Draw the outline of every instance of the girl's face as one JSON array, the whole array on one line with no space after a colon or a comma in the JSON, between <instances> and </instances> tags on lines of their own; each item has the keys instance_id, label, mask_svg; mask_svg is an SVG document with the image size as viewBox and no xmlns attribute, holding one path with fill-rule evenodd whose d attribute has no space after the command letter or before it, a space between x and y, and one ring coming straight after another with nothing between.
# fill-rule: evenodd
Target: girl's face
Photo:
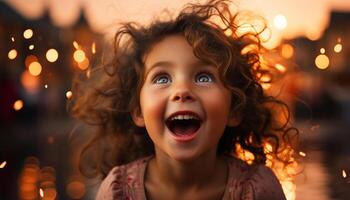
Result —
<instances>
[{"instance_id":1,"label":"girl's face","mask_svg":"<svg viewBox=\"0 0 350 200\"><path fill-rule=\"evenodd\" d=\"M150 137L154 143L157 156L160 155L166 155L178 161L187 161L192 160L207 154L216 154L217 145L227 125L232 126L237 125L237 120L229 116L230 111L231 93L221 82L217 68L214 66L203 62L194 56L192 47L187 42L184 37L177 35L169 36L154 45L144 59L145 65L145 71L144 76L145 80L140 93L140 100L141 112L134 112L133 117L135 124L139 126L145 126Z\"/></svg>"}]
</instances>

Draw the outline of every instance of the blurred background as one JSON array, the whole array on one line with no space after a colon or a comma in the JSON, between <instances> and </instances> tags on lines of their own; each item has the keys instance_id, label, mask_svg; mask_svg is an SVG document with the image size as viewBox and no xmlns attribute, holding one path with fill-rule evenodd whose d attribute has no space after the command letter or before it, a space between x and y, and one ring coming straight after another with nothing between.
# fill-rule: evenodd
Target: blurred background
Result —
<instances>
[{"instance_id":1,"label":"blurred background","mask_svg":"<svg viewBox=\"0 0 350 200\"><path fill-rule=\"evenodd\" d=\"M74 95L70 90L72 79L75 73L85 73L88 77L91 67L98 63L103 51L112 51L108 47L117 28L117 23L124 21L135 21L146 24L166 8L175 14L188 0L107 0L103 1L93 0L0 0L0 199L93 199L99 181L83 179L76 168L77 151L87 136L81 131L75 131L79 125L68 114L66 110L67 101ZM316 199L320 200L337 199L350 199L350 180L347 174L350 170L350 74L350 2L346 0L246 0L236 1L232 9L241 10L251 10L267 19L270 39L263 44L272 51L271 58L277 55L285 59L276 61L274 66L285 77L276 83L281 89L277 94L273 84L264 84L264 89L273 93L288 102L292 110L294 125L300 129L300 144L297 152L302 158L303 172L296 177L295 181L282 185L290 200ZM78 138L75 132L79 132Z\"/></svg>"}]
</instances>

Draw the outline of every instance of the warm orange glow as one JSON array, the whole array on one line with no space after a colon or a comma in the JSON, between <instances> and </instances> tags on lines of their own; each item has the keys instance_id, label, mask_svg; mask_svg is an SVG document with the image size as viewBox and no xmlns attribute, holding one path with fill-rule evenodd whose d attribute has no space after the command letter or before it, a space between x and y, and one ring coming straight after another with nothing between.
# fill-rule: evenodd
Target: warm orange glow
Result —
<instances>
[{"instance_id":1,"label":"warm orange glow","mask_svg":"<svg viewBox=\"0 0 350 200\"><path fill-rule=\"evenodd\" d=\"M236 150L238 158L239 158L244 161L248 163L248 164L252 164L255 158L254 154L253 154L247 150L243 149L240 144L236 144Z\"/></svg>"},{"instance_id":2,"label":"warm orange glow","mask_svg":"<svg viewBox=\"0 0 350 200\"><path fill-rule=\"evenodd\" d=\"M347 175L345 171L346 170L342 170L342 177L345 178L347 177Z\"/></svg>"},{"instance_id":3,"label":"warm orange glow","mask_svg":"<svg viewBox=\"0 0 350 200\"><path fill-rule=\"evenodd\" d=\"M281 50L281 54L284 58L288 59L292 57L294 54L294 49L292 45L288 44L283 44Z\"/></svg>"},{"instance_id":4,"label":"warm orange glow","mask_svg":"<svg viewBox=\"0 0 350 200\"><path fill-rule=\"evenodd\" d=\"M26 57L25 61L25 65L28 69L29 67L29 65L33 62L38 62L38 58L37 57L33 55L30 55Z\"/></svg>"},{"instance_id":5,"label":"warm orange glow","mask_svg":"<svg viewBox=\"0 0 350 200\"><path fill-rule=\"evenodd\" d=\"M23 37L26 39L30 39L33 35L33 30L31 29L26 29L23 33Z\"/></svg>"},{"instance_id":6,"label":"warm orange glow","mask_svg":"<svg viewBox=\"0 0 350 200\"><path fill-rule=\"evenodd\" d=\"M22 100L19 100L15 101L15 102L13 106L14 110L18 111L22 109L23 107L23 101Z\"/></svg>"},{"instance_id":7,"label":"warm orange glow","mask_svg":"<svg viewBox=\"0 0 350 200\"><path fill-rule=\"evenodd\" d=\"M329 63L330 63L329 59L326 55L322 54L321 54L317 56L315 60L315 63L317 67L318 68L323 70L328 68L329 67Z\"/></svg>"},{"instance_id":8,"label":"warm orange glow","mask_svg":"<svg viewBox=\"0 0 350 200\"><path fill-rule=\"evenodd\" d=\"M84 58L86 59L82 62L78 62L78 67L82 70L86 70L89 66L89 59L88 58Z\"/></svg>"},{"instance_id":9,"label":"warm orange glow","mask_svg":"<svg viewBox=\"0 0 350 200\"><path fill-rule=\"evenodd\" d=\"M85 192L85 184L83 182L76 180L69 183L68 184L66 188L66 191L69 197L73 199L80 199L84 196Z\"/></svg>"},{"instance_id":10,"label":"warm orange glow","mask_svg":"<svg viewBox=\"0 0 350 200\"><path fill-rule=\"evenodd\" d=\"M3 161L0 165L0 169L4 168L6 166L7 162L5 161Z\"/></svg>"},{"instance_id":11,"label":"warm orange glow","mask_svg":"<svg viewBox=\"0 0 350 200\"><path fill-rule=\"evenodd\" d=\"M23 86L27 91L32 92L36 92L39 86L39 79L37 77L33 76L27 71L27 70L23 72L21 78L21 82Z\"/></svg>"},{"instance_id":12,"label":"warm orange glow","mask_svg":"<svg viewBox=\"0 0 350 200\"><path fill-rule=\"evenodd\" d=\"M321 48L320 51L321 54L324 54L325 52L325 48Z\"/></svg>"},{"instance_id":13,"label":"warm orange glow","mask_svg":"<svg viewBox=\"0 0 350 200\"><path fill-rule=\"evenodd\" d=\"M42 199L48 200L52 200L56 199L57 193L56 189L54 188L45 188L43 191L43 196L44 198Z\"/></svg>"},{"instance_id":14,"label":"warm orange glow","mask_svg":"<svg viewBox=\"0 0 350 200\"><path fill-rule=\"evenodd\" d=\"M14 37L11 37L11 41L14 42L15 41Z\"/></svg>"},{"instance_id":15,"label":"warm orange glow","mask_svg":"<svg viewBox=\"0 0 350 200\"><path fill-rule=\"evenodd\" d=\"M275 68L282 73L284 73L286 71L286 67L284 65L277 63L276 65L275 63Z\"/></svg>"},{"instance_id":16,"label":"warm orange glow","mask_svg":"<svg viewBox=\"0 0 350 200\"><path fill-rule=\"evenodd\" d=\"M48 87L48 85L46 84L44 86L46 90Z\"/></svg>"},{"instance_id":17,"label":"warm orange glow","mask_svg":"<svg viewBox=\"0 0 350 200\"><path fill-rule=\"evenodd\" d=\"M76 49L80 49L79 44L75 41L73 41L73 45L75 48Z\"/></svg>"},{"instance_id":18,"label":"warm orange glow","mask_svg":"<svg viewBox=\"0 0 350 200\"><path fill-rule=\"evenodd\" d=\"M55 62L58 58L58 54L57 50L53 49L49 49L46 54L46 59L50 62Z\"/></svg>"},{"instance_id":19,"label":"warm orange glow","mask_svg":"<svg viewBox=\"0 0 350 200\"><path fill-rule=\"evenodd\" d=\"M85 52L79 49L75 51L73 55L74 60L79 63L84 61L86 57L85 54Z\"/></svg>"},{"instance_id":20,"label":"warm orange glow","mask_svg":"<svg viewBox=\"0 0 350 200\"><path fill-rule=\"evenodd\" d=\"M301 151L299 153L300 156L305 157L306 157L306 153L305 153Z\"/></svg>"},{"instance_id":21,"label":"warm orange glow","mask_svg":"<svg viewBox=\"0 0 350 200\"><path fill-rule=\"evenodd\" d=\"M342 44L339 43L335 45L334 48L334 52L339 53L342 51Z\"/></svg>"},{"instance_id":22,"label":"warm orange glow","mask_svg":"<svg viewBox=\"0 0 350 200\"><path fill-rule=\"evenodd\" d=\"M8 54L8 58L11 60L15 59L17 56L17 51L14 49L13 49L9 51Z\"/></svg>"},{"instance_id":23,"label":"warm orange glow","mask_svg":"<svg viewBox=\"0 0 350 200\"><path fill-rule=\"evenodd\" d=\"M72 91L67 91L66 93L66 97L67 99L71 99L73 94Z\"/></svg>"},{"instance_id":24,"label":"warm orange glow","mask_svg":"<svg viewBox=\"0 0 350 200\"><path fill-rule=\"evenodd\" d=\"M96 52L96 46L95 42L93 42L91 47L92 53L93 54L97 53Z\"/></svg>"},{"instance_id":25,"label":"warm orange glow","mask_svg":"<svg viewBox=\"0 0 350 200\"><path fill-rule=\"evenodd\" d=\"M287 20L284 15L278 14L280 15L275 16L274 19L274 25L277 29L282 30L286 28L287 26Z\"/></svg>"},{"instance_id":26,"label":"warm orange glow","mask_svg":"<svg viewBox=\"0 0 350 200\"><path fill-rule=\"evenodd\" d=\"M29 50L33 50L34 49L34 45L29 45L28 49L29 47Z\"/></svg>"},{"instance_id":27,"label":"warm orange glow","mask_svg":"<svg viewBox=\"0 0 350 200\"><path fill-rule=\"evenodd\" d=\"M35 62L30 63L29 67L28 68L30 74L34 76L39 76L42 70L42 67L40 63L35 61Z\"/></svg>"}]
</instances>

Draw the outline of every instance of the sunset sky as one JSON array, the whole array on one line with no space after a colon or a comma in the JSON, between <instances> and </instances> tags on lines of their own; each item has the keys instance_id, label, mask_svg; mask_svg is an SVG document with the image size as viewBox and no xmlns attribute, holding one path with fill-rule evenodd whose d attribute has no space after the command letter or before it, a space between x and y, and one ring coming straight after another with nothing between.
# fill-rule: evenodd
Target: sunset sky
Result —
<instances>
[{"instance_id":1,"label":"sunset sky","mask_svg":"<svg viewBox=\"0 0 350 200\"><path fill-rule=\"evenodd\" d=\"M6 0L6 2L18 11L22 15L30 19L35 19L41 17L47 9L54 24L61 27L68 27L73 25L79 17L81 12L85 13L88 22L94 31L105 33L114 33L117 22L126 21L136 21L144 23L148 22L165 8L167 8L171 11L179 10L186 2L192 2L188 0L90 0ZM350 12L350 0L239 0L234 0L238 10L251 10L263 16L267 19L273 30L273 36L278 39L283 38L291 38L303 35L316 39L321 36L329 21L329 17L331 10L344 11ZM283 15L287 21L286 27L282 30L278 30L273 27L274 19L277 15Z\"/></svg>"}]
</instances>

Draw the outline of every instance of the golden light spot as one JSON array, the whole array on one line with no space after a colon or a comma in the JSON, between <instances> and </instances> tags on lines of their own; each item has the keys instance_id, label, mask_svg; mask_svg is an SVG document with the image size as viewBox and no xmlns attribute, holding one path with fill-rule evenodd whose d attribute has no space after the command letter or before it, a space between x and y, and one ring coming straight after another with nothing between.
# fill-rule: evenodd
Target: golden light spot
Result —
<instances>
[{"instance_id":1,"label":"golden light spot","mask_svg":"<svg viewBox=\"0 0 350 200\"><path fill-rule=\"evenodd\" d=\"M260 78L260 81L264 83L266 83L271 82L272 78L271 75L267 74L263 74Z\"/></svg>"},{"instance_id":2,"label":"golden light spot","mask_svg":"<svg viewBox=\"0 0 350 200\"><path fill-rule=\"evenodd\" d=\"M306 157L306 153L305 153L301 151L299 153L300 156L305 157Z\"/></svg>"},{"instance_id":3,"label":"golden light spot","mask_svg":"<svg viewBox=\"0 0 350 200\"><path fill-rule=\"evenodd\" d=\"M347 175L345 171L346 170L342 170L342 177L345 178L347 177Z\"/></svg>"},{"instance_id":4,"label":"golden light spot","mask_svg":"<svg viewBox=\"0 0 350 200\"><path fill-rule=\"evenodd\" d=\"M284 65L277 63L276 65L275 63L275 68L282 73L284 73L286 71L286 67Z\"/></svg>"},{"instance_id":5,"label":"golden light spot","mask_svg":"<svg viewBox=\"0 0 350 200\"><path fill-rule=\"evenodd\" d=\"M271 144L267 142L265 143L264 144L264 153L266 153L267 154L272 152L273 150L273 148Z\"/></svg>"},{"instance_id":6,"label":"golden light spot","mask_svg":"<svg viewBox=\"0 0 350 200\"><path fill-rule=\"evenodd\" d=\"M28 69L29 67L29 65L33 62L38 62L38 58L37 57L33 55L30 55L26 57L25 61L25 65Z\"/></svg>"},{"instance_id":7,"label":"golden light spot","mask_svg":"<svg viewBox=\"0 0 350 200\"><path fill-rule=\"evenodd\" d=\"M66 97L67 99L71 99L73 94L72 91L67 91L66 93Z\"/></svg>"},{"instance_id":8,"label":"golden light spot","mask_svg":"<svg viewBox=\"0 0 350 200\"><path fill-rule=\"evenodd\" d=\"M44 198L42 197L44 197L44 192L42 188L40 188L39 191L40 197Z\"/></svg>"},{"instance_id":9,"label":"golden light spot","mask_svg":"<svg viewBox=\"0 0 350 200\"><path fill-rule=\"evenodd\" d=\"M28 49L29 47L29 50L33 50L34 49L34 45L32 44L33 45L29 45Z\"/></svg>"},{"instance_id":10,"label":"golden light spot","mask_svg":"<svg viewBox=\"0 0 350 200\"><path fill-rule=\"evenodd\" d=\"M324 54L325 52L325 48L321 48L320 51L321 54Z\"/></svg>"},{"instance_id":11,"label":"golden light spot","mask_svg":"<svg viewBox=\"0 0 350 200\"><path fill-rule=\"evenodd\" d=\"M44 199L48 200L52 200L56 199L57 193L56 189L54 188L45 188L43 191L43 193L45 198Z\"/></svg>"},{"instance_id":12,"label":"golden light spot","mask_svg":"<svg viewBox=\"0 0 350 200\"><path fill-rule=\"evenodd\" d=\"M96 52L96 46L95 42L93 42L91 48L92 54L95 54Z\"/></svg>"},{"instance_id":13,"label":"golden light spot","mask_svg":"<svg viewBox=\"0 0 350 200\"><path fill-rule=\"evenodd\" d=\"M53 49L49 49L46 54L46 59L50 62L55 62L58 58L58 54L57 50Z\"/></svg>"},{"instance_id":14,"label":"golden light spot","mask_svg":"<svg viewBox=\"0 0 350 200\"><path fill-rule=\"evenodd\" d=\"M7 162L5 161L3 161L0 165L0 169L4 168L6 166Z\"/></svg>"},{"instance_id":15,"label":"golden light spot","mask_svg":"<svg viewBox=\"0 0 350 200\"><path fill-rule=\"evenodd\" d=\"M18 111L22 109L23 107L23 101L22 100L19 100L15 101L15 103L13 105L14 110Z\"/></svg>"},{"instance_id":16,"label":"golden light spot","mask_svg":"<svg viewBox=\"0 0 350 200\"><path fill-rule=\"evenodd\" d=\"M47 90L48 86L46 83L44 86Z\"/></svg>"},{"instance_id":17,"label":"golden light spot","mask_svg":"<svg viewBox=\"0 0 350 200\"><path fill-rule=\"evenodd\" d=\"M36 61L35 61L31 63L30 64L28 68L30 74L34 76L39 76L42 70L42 67L40 63Z\"/></svg>"},{"instance_id":18,"label":"golden light spot","mask_svg":"<svg viewBox=\"0 0 350 200\"><path fill-rule=\"evenodd\" d=\"M15 41L14 37L11 37L11 41L14 42Z\"/></svg>"},{"instance_id":19,"label":"golden light spot","mask_svg":"<svg viewBox=\"0 0 350 200\"><path fill-rule=\"evenodd\" d=\"M282 30L286 28L287 24L287 20L285 16L281 14L280 14L274 17L274 25L277 29Z\"/></svg>"},{"instance_id":20,"label":"golden light spot","mask_svg":"<svg viewBox=\"0 0 350 200\"><path fill-rule=\"evenodd\" d=\"M88 58L84 58L86 59L82 62L78 62L78 67L82 70L86 70L89 66L89 59Z\"/></svg>"},{"instance_id":21,"label":"golden light spot","mask_svg":"<svg viewBox=\"0 0 350 200\"><path fill-rule=\"evenodd\" d=\"M85 56L85 52L79 49L75 51L73 55L74 60L79 63L84 61L86 57Z\"/></svg>"},{"instance_id":22,"label":"golden light spot","mask_svg":"<svg viewBox=\"0 0 350 200\"><path fill-rule=\"evenodd\" d=\"M268 90L271 86L271 84L269 83L262 83L261 85L264 90Z\"/></svg>"},{"instance_id":23,"label":"golden light spot","mask_svg":"<svg viewBox=\"0 0 350 200\"><path fill-rule=\"evenodd\" d=\"M342 51L342 44L339 43L335 45L334 48L334 52L339 53Z\"/></svg>"},{"instance_id":24,"label":"golden light spot","mask_svg":"<svg viewBox=\"0 0 350 200\"><path fill-rule=\"evenodd\" d=\"M13 49L9 51L8 54L8 58L11 60L15 59L17 56L17 51L14 49Z\"/></svg>"},{"instance_id":25,"label":"golden light spot","mask_svg":"<svg viewBox=\"0 0 350 200\"><path fill-rule=\"evenodd\" d=\"M292 57L294 54L294 49L292 45L288 44L283 44L281 50L281 54L284 58L288 59Z\"/></svg>"},{"instance_id":26,"label":"golden light spot","mask_svg":"<svg viewBox=\"0 0 350 200\"><path fill-rule=\"evenodd\" d=\"M80 49L79 44L75 41L73 41L73 45L75 48L76 49Z\"/></svg>"},{"instance_id":27,"label":"golden light spot","mask_svg":"<svg viewBox=\"0 0 350 200\"><path fill-rule=\"evenodd\" d=\"M73 199L80 199L84 196L85 192L85 184L83 182L77 180L69 182L66 188L66 191L69 197Z\"/></svg>"},{"instance_id":28,"label":"golden light spot","mask_svg":"<svg viewBox=\"0 0 350 200\"><path fill-rule=\"evenodd\" d=\"M39 86L39 79L37 77L33 76L27 71L27 70L23 72L21 78L21 82L23 86L27 91L32 92L36 92Z\"/></svg>"},{"instance_id":29,"label":"golden light spot","mask_svg":"<svg viewBox=\"0 0 350 200\"><path fill-rule=\"evenodd\" d=\"M324 69L328 68L330 62L328 57L326 55L322 54L321 54L317 56L315 60L315 65L316 63L317 68L324 70Z\"/></svg>"},{"instance_id":30,"label":"golden light spot","mask_svg":"<svg viewBox=\"0 0 350 200\"><path fill-rule=\"evenodd\" d=\"M23 33L23 37L26 39L30 39L33 35L33 30L31 29L26 29Z\"/></svg>"},{"instance_id":31,"label":"golden light spot","mask_svg":"<svg viewBox=\"0 0 350 200\"><path fill-rule=\"evenodd\" d=\"M224 32L227 37L228 35L228 37L232 36L233 32L232 33L232 29L226 29L228 30L224 30L226 31Z\"/></svg>"}]
</instances>

